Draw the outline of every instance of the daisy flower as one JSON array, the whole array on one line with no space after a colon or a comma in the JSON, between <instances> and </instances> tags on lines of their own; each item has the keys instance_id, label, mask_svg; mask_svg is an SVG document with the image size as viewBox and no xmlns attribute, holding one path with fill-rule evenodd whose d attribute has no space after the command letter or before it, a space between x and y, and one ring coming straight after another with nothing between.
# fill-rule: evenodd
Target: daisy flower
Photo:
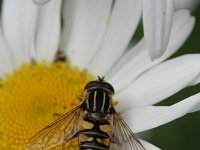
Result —
<instances>
[{"instance_id":1,"label":"daisy flower","mask_svg":"<svg viewBox=\"0 0 200 150\"><path fill-rule=\"evenodd\" d=\"M173 54L178 50L185 41L191 32L193 28L195 20L186 9L173 13L173 1L147 0L142 1L140 0L120 0L116 1L108 0L72 0L60 1L52 0L44 5L35 5L32 1L22 0L5 0L2 5L0 33L0 77L0 149L11 150L24 150L29 139L37 132L57 118L56 114L63 114L80 104L79 97L82 94L85 84L90 81L96 79L96 75L106 76L106 80L114 86L116 93L114 99L119 102L116 108L121 114L132 130L136 133L148 130L159 126L181 117L186 114L200 110L200 93L187 98L171 106L152 106L186 87L199 83L200 79L200 54L190 54L167 60ZM132 38L140 21L142 15L143 16L144 32L144 38L134 46L129 45ZM141 141L147 150L160 149L147 142ZM77 142L76 139L68 143L67 149L77 149ZM61 29L61 16L63 16L63 26ZM61 147L54 148L60 150Z\"/></svg>"}]
</instances>

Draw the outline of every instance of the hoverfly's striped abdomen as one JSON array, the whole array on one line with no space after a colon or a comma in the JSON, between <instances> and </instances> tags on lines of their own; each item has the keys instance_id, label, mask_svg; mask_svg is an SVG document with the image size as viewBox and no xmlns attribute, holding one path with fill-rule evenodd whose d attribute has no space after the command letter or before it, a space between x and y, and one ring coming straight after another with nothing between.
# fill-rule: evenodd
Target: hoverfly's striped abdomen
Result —
<instances>
[{"instance_id":1,"label":"hoverfly's striped abdomen","mask_svg":"<svg viewBox=\"0 0 200 150\"><path fill-rule=\"evenodd\" d=\"M89 93L88 94L88 99L86 103L87 103L87 110L91 113L106 114L104 115L108 114L110 103L111 99L110 101L110 96L103 90L95 90Z\"/></svg>"},{"instance_id":2,"label":"hoverfly's striped abdomen","mask_svg":"<svg viewBox=\"0 0 200 150\"><path fill-rule=\"evenodd\" d=\"M79 150L109 150L110 140L108 133L105 132L103 127L106 127L107 129L110 127L110 123L105 119L100 120L96 120L88 114L87 114L83 120L82 130L83 131L79 132Z\"/></svg>"}]
</instances>

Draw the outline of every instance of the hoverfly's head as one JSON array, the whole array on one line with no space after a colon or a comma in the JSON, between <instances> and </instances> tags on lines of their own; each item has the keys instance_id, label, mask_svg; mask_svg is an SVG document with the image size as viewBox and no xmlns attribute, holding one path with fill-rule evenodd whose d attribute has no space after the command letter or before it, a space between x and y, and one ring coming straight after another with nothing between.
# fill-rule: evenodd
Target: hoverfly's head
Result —
<instances>
[{"instance_id":1,"label":"hoverfly's head","mask_svg":"<svg viewBox=\"0 0 200 150\"><path fill-rule=\"evenodd\" d=\"M113 86L109 83L104 81L104 77L102 77L102 78L98 76L98 80L89 82L85 87L85 91L87 92L91 92L97 90L102 90L106 92L110 95L113 95L115 92Z\"/></svg>"}]
</instances>

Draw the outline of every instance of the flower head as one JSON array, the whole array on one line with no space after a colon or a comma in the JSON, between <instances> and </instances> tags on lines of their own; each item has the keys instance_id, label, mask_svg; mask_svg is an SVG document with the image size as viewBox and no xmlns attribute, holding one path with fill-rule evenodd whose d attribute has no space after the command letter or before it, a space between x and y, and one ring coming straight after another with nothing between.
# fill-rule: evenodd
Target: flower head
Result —
<instances>
[{"instance_id":1,"label":"flower head","mask_svg":"<svg viewBox=\"0 0 200 150\"><path fill-rule=\"evenodd\" d=\"M96 1L86 0L71 0L63 2L64 8L62 13L63 17L63 28L61 28L61 7L62 1L51 0L48 4L37 6L31 1L24 0L16 1L7 0L3 1L1 33L0 36L0 51L3 62L0 65L0 74L1 78L0 83L0 129L1 149L24 149L27 142L31 136L51 122L56 119L57 114L63 114L80 104L79 96L82 94L85 84L97 76L105 76L105 80L114 86L116 92L114 99L118 101L117 109L125 119L132 130L136 133L157 127L184 115L199 110L200 98L200 94L197 94L171 106L152 106L155 104L174 94L184 88L199 83L200 61L200 54L187 55L168 60L171 55L177 51L187 38L191 32L195 21L187 10L181 10L173 14L174 5L173 1L162 1L146 0L142 4L141 0L121 0L117 1L107 0ZM129 46L130 41L142 16L143 11L143 16L145 40L143 39L134 46ZM65 54L67 61L59 61L58 50L62 50ZM68 143L68 149L78 148L76 138L75 141ZM154 146L146 142L142 141L146 149L159 149Z\"/></svg>"}]
</instances>

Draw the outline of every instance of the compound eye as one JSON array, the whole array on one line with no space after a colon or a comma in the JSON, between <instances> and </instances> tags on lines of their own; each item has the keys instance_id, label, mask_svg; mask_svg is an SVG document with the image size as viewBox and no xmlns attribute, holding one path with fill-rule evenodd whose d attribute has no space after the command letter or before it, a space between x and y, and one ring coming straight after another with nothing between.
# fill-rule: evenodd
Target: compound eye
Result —
<instances>
[{"instance_id":1,"label":"compound eye","mask_svg":"<svg viewBox=\"0 0 200 150\"><path fill-rule=\"evenodd\" d=\"M93 87L96 87L98 83L97 81L92 81L90 82L85 86L85 90L89 89Z\"/></svg>"},{"instance_id":2,"label":"compound eye","mask_svg":"<svg viewBox=\"0 0 200 150\"><path fill-rule=\"evenodd\" d=\"M104 87L107 89L113 94L115 93L114 90L113 86L112 85L108 83L104 83Z\"/></svg>"}]
</instances>

